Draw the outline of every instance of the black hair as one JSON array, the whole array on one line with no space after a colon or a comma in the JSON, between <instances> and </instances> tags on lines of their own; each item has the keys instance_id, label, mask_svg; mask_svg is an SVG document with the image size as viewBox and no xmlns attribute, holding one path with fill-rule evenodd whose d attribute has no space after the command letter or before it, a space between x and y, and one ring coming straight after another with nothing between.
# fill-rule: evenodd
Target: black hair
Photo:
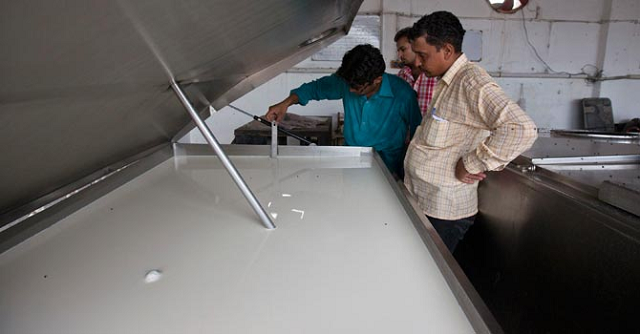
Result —
<instances>
[{"instance_id":1,"label":"black hair","mask_svg":"<svg viewBox=\"0 0 640 334\"><path fill-rule=\"evenodd\" d=\"M411 33L412 27L405 27L397 32L394 38L394 42L398 42L401 38L408 38L406 39L411 40Z\"/></svg>"},{"instance_id":2,"label":"black hair","mask_svg":"<svg viewBox=\"0 0 640 334\"><path fill-rule=\"evenodd\" d=\"M380 50L368 44L362 44L355 47L347 52L344 56L341 65L336 74L347 82L348 85L353 88L374 82L372 81L381 76L385 70L385 63Z\"/></svg>"},{"instance_id":3,"label":"black hair","mask_svg":"<svg viewBox=\"0 0 640 334\"><path fill-rule=\"evenodd\" d=\"M451 44L456 52L461 52L462 48L462 43L465 32L458 18L452 13L445 11L438 11L424 16L413 25L410 39L416 40L415 39L426 35L426 42L436 47L438 51L446 43Z\"/></svg>"}]
</instances>

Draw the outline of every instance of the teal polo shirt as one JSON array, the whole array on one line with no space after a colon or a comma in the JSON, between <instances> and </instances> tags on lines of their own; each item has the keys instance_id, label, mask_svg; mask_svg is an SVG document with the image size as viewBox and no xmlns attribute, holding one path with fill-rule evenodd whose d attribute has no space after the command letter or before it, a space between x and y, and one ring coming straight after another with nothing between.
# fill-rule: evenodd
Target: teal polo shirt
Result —
<instances>
[{"instance_id":1,"label":"teal polo shirt","mask_svg":"<svg viewBox=\"0 0 640 334\"><path fill-rule=\"evenodd\" d=\"M405 151L405 141L408 130L413 135L422 118L418 104L416 93L409 84L399 77L385 73L382 77L382 82L379 90L370 98L350 92L348 84L341 78L334 74L304 84L290 93L298 95L299 103L304 106L311 100L333 100L342 99L345 113L344 126L344 132L345 144L349 146L357 146L372 147L378 152L390 171L401 174Z\"/></svg>"}]
</instances>

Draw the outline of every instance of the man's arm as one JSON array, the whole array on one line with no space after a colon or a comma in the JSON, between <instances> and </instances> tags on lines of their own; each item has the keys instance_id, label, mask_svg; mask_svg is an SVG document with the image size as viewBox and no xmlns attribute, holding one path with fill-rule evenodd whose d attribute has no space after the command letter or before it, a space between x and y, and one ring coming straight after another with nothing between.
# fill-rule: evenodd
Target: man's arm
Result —
<instances>
[{"instance_id":1,"label":"man's arm","mask_svg":"<svg viewBox=\"0 0 640 334\"><path fill-rule=\"evenodd\" d=\"M517 104L511 101L497 84L490 83L478 90L478 95L469 98L473 101L477 101L477 111L480 118L490 130L491 134L474 150L463 156L456 167L456 177L463 182L471 183L483 178L483 172L503 169L511 161L531 146L537 138L537 130L534 123Z\"/></svg>"},{"instance_id":2,"label":"man's arm","mask_svg":"<svg viewBox=\"0 0 640 334\"><path fill-rule=\"evenodd\" d=\"M408 131L409 141L412 138L417 128L420 124L422 120L422 115L418 103L417 96L414 91L413 97L407 101L406 101L403 114L403 117L408 127L409 133Z\"/></svg>"},{"instance_id":3,"label":"man's arm","mask_svg":"<svg viewBox=\"0 0 640 334\"><path fill-rule=\"evenodd\" d=\"M465 167L463 162L463 158L460 158L457 163L455 169L455 175L458 180L464 183L471 184L481 181L486 178L486 174L482 172L477 173L473 174L468 172Z\"/></svg>"},{"instance_id":4,"label":"man's arm","mask_svg":"<svg viewBox=\"0 0 640 334\"><path fill-rule=\"evenodd\" d=\"M299 98L295 93L291 93L286 99L277 104L270 106L265 116L266 119L271 122L271 121L275 120L280 123L284 118L289 106L290 106L299 102Z\"/></svg>"},{"instance_id":5,"label":"man's arm","mask_svg":"<svg viewBox=\"0 0 640 334\"><path fill-rule=\"evenodd\" d=\"M306 105L311 100L333 100L343 98L345 91L348 91L348 86L344 80L333 74L302 85L298 88L291 91L289 97L277 104L270 107L265 117L269 121L275 120L279 122L283 120L288 108L294 104Z\"/></svg>"}]
</instances>

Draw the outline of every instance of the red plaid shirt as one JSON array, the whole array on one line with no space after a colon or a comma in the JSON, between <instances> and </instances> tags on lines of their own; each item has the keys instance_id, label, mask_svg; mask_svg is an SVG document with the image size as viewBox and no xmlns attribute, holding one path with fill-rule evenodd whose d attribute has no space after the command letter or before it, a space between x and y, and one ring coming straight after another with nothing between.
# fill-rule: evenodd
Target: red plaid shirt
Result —
<instances>
[{"instance_id":1,"label":"red plaid shirt","mask_svg":"<svg viewBox=\"0 0 640 334\"><path fill-rule=\"evenodd\" d=\"M410 84L417 93L418 102L422 115L424 116L428 109L428 106L431 101L435 87L438 80L434 77L428 77L423 73L421 73L416 81L413 77L411 67L405 66L399 71L398 76L400 77Z\"/></svg>"}]
</instances>

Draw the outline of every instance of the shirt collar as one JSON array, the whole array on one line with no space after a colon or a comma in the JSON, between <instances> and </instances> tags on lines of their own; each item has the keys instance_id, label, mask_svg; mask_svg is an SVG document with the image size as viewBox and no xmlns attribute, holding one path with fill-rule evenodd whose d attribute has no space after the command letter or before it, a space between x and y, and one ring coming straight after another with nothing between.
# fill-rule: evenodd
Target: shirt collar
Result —
<instances>
[{"instance_id":1,"label":"shirt collar","mask_svg":"<svg viewBox=\"0 0 640 334\"><path fill-rule=\"evenodd\" d=\"M379 90L377 93L378 95L386 97L394 97L389 80L388 75L388 74L383 72L381 85Z\"/></svg>"},{"instance_id":2,"label":"shirt collar","mask_svg":"<svg viewBox=\"0 0 640 334\"><path fill-rule=\"evenodd\" d=\"M442 77L441 80L445 82L448 86L450 84L455 76L463 66L467 64L469 62L465 54L461 54L459 57L446 72Z\"/></svg>"}]
</instances>

